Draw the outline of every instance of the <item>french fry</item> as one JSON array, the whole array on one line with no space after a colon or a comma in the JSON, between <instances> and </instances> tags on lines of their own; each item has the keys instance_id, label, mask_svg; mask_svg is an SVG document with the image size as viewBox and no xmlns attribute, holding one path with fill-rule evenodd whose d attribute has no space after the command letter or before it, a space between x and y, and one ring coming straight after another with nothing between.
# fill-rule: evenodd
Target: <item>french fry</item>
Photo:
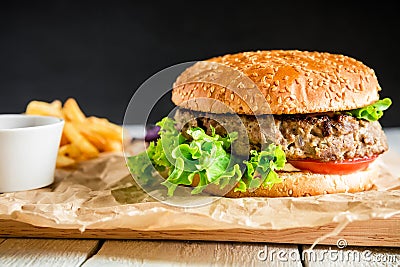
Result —
<instances>
[{"instance_id":1,"label":"french fry","mask_svg":"<svg viewBox=\"0 0 400 267\"><path fill-rule=\"evenodd\" d=\"M86 155L84 154L82 154L77 158L76 159L77 162L85 161L90 159L92 158L90 158Z\"/></svg>"},{"instance_id":2,"label":"french fry","mask_svg":"<svg viewBox=\"0 0 400 267\"><path fill-rule=\"evenodd\" d=\"M120 140L116 140L108 139L106 144L104 148L104 151L108 152L117 151L122 151L122 142Z\"/></svg>"},{"instance_id":3,"label":"french fry","mask_svg":"<svg viewBox=\"0 0 400 267\"><path fill-rule=\"evenodd\" d=\"M113 124L107 121L108 120L101 119L94 117L89 117L87 120L87 126L90 130L99 134L107 138L107 139L120 140L122 139L122 128L114 126L118 126Z\"/></svg>"},{"instance_id":4,"label":"french fry","mask_svg":"<svg viewBox=\"0 0 400 267\"><path fill-rule=\"evenodd\" d=\"M92 144L75 128L71 122L66 121L64 127L64 131L67 138L70 142L74 144L81 150L83 154L85 154L90 158L97 157L99 153L99 150Z\"/></svg>"},{"instance_id":5,"label":"french fry","mask_svg":"<svg viewBox=\"0 0 400 267\"><path fill-rule=\"evenodd\" d=\"M75 99L69 97L64 104L59 100L55 100L49 103L35 100L28 103L26 110L26 114L53 116L64 119L65 123L60 142L57 158L56 167L61 168L73 165L78 162L97 157L102 152L123 151L122 139L123 129L120 125L115 124L104 118L99 118L94 116L88 117L83 113Z\"/></svg>"},{"instance_id":6,"label":"french fry","mask_svg":"<svg viewBox=\"0 0 400 267\"><path fill-rule=\"evenodd\" d=\"M60 143L60 147L68 144L69 142L69 141L66 137L64 132L62 132Z\"/></svg>"},{"instance_id":7,"label":"french fry","mask_svg":"<svg viewBox=\"0 0 400 267\"><path fill-rule=\"evenodd\" d=\"M74 159L80 157L81 153L80 149L75 145L76 144L71 143L60 147L58 153L60 155L69 156L67 157L74 158Z\"/></svg>"},{"instance_id":8,"label":"french fry","mask_svg":"<svg viewBox=\"0 0 400 267\"><path fill-rule=\"evenodd\" d=\"M60 118L64 118L64 117L60 107L59 109L57 102L53 103L48 103L41 101L31 101L27 106L25 114L35 115L50 116L54 116Z\"/></svg>"},{"instance_id":9,"label":"french fry","mask_svg":"<svg viewBox=\"0 0 400 267\"><path fill-rule=\"evenodd\" d=\"M78 128L80 132L84 137L101 151L104 151L107 141L103 136L97 133L85 128L80 125L81 127L78 126Z\"/></svg>"},{"instance_id":10,"label":"french fry","mask_svg":"<svg viewBox=\"0 0 400 267\"><path fill-rule=\"evenodd\" d=\"M74 164L75 164L76 161L73 159L69 157L62 155L59 154L57 157L56 162L56 167L59 168L70 166Z\"/></svg>"},{"instance_id":11,"label":"french fry","mask_svg":"<svg viewBox=\"0 0 400 267\"><path fill-rule=\"evenodd\" d=\"M62 111L62 102L59 100L55 100L50 103L50 104L53 108L58 110L61 111Z\"/></svg>"},{"instance_id":12,"label":"french fry","mask_svg":"<svg viewBox=\"0 0 400 267\"><path fill-rule=\"evenodd\" d=\"M82 111L81 110L75 99L71 98L68 98L64 104L63 111L63 113L66 118L67 119L71 121L84 122L86 118L86 117Z\"/></svg>"},{"instance_id":13,"label":"french fry","mask_svg":"<svg viewBox=\"0 0 400 267\"><path fill-rule=\"evenodd\" d=\"M122 127L113 123L108 120L104 118L100 118L92 116L91 115L88 119L88 121L96 123L101 124L111 129L116 132L120 133L121 135L122 131Z\"/></svg>"}]
</instances>

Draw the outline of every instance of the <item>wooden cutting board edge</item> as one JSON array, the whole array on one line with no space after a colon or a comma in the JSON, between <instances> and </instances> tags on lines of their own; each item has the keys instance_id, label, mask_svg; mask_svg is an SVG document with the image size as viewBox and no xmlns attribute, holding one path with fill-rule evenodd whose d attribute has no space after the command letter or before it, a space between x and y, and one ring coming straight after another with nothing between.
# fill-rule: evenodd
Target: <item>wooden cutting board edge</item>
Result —
<instances>
[{"instance_id":1,"label":"wooden cutting board edge","mask_svg":"<svg viewBox=\"0 0 400 267\"><path fill-rule=\"evenodd\" d=\"M280 243L295 244L313 244L316 239L334 230L336 224L330 224L319 227L313 227L295 228L280 230L265 230L243 229L239 228L235 229L203 230L158 230L142 231L123 228L113 229L88 229L81 233L78 229L63 229L33 226L29 224L11 220L0 220L0 237L24 237L47 238L110 239L132 239L155 240L182 240L205 241L250 242ZM337 245L338 239L350 246L369 246L392 247L400 247L400 216L394 216L387 219L375 219L367 221L358 221L349 223L341 232L339 235L327 238L317 243L319 244L330 245Z\"/></svg>"}]
</instances>

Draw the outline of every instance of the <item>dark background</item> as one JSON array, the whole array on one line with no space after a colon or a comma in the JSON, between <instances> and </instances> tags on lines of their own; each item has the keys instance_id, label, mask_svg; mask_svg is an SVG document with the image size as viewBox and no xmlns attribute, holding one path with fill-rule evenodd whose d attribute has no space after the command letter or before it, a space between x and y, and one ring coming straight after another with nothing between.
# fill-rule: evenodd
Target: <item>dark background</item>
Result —
<instances>
[{"instance_id":1,"label":"dark background","mask_svg":"<svg viewBox=\"0 0 400 267\"><path fill-rule=\"evenodd\" d=\"M375 70L382 88L381 98L390 96L395 103L380 121L383 126L400 126L399 111L400 96L398 86L400 82L398 42L397 38L400 32L400 17L395 7L378 1L371 4L361 2L357 4L322 1L308 4L302 0L296 3L274 1L263 5L249 0L240 5L233 1L228 3L186 1L175 5L168 1L160 4L149 1L144 4L123 1L93 2L56 1L36 3L15 1L1 4L0 13L0 113L12 113L23 112L28 102L34 99L48 101L59 99L63 101L68 97L74 97L87 115L106 117L117 123L122 123L125 110L133 93L147 78L166 67L182 62L200 60L223 54L257 49L292 49L324 51L348 55L360 60ZM173 105L168 102L164 108L166 113Z\"/></svg>"}]
</instances>

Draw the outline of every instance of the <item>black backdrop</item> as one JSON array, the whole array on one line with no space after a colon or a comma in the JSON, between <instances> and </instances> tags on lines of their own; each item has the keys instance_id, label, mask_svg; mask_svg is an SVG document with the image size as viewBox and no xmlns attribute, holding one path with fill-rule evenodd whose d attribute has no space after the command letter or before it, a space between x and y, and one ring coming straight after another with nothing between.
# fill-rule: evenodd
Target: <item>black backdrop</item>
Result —
<instances>
[{"instance_id":1,"label":"black backdrop","mask_svg":"<svg viewBox=\"0 0 400 267\"><path fill-rule=\"evenodd\" d=\"M397 37L400 33L400 17L395 7L378 2L371 4L357 4L322 1L311 4L301 1L296 4L276 1L262 5L248 0L241 5L232 1L227 3L186 1L176 5L165 1L160 5L149 1L145 4L119 1L100 2L58 1L36 3L16 1L5 5L3 1L0 10L0 113L10 113L23 112L26 105L32 99L50 101L56 99L64 100L68 97L75 97L86 114L107 117L114 122L121 123L128 103L135 90L150 76L166 67L183 62L203 59L218 55L248 50L269 49L291 49L314 50L345 54L360 60L375 70L382 88L381 97L392 97L394 104L381 121L383 126L400 126L399 112L400 97L398 85L400 81L398 43ZM167 112L173 105L168 103L162 108Z\"/></svg>"}]
</instances>

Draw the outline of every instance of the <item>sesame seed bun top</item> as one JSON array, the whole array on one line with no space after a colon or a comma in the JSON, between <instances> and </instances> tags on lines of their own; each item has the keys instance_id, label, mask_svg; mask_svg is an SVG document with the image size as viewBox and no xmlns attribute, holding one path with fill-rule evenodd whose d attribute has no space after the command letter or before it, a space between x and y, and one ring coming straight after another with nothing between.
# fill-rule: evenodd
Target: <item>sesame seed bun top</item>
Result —
<instances>
[{"instance_id":1,"label":"sesame seed bun top","mask_svg":"<svg viewBox=\"0 0 400 267\"><path fill-rule=\"evenodd\" d=\"M379 99L380 86L373 70L354 58L342 55L323 52L313 52L293 50L273 50L267 51L246 52L221 56L198 62L184 71L175 81L172 93L172 101L179 106L198 111L218 113L224 113L228 112L251 115L256 114L289 114L310 113L347 110L359 108L373 103ZM257 101L258 97L262 97L262 101Z\"/></svg>"}]
</instances>

